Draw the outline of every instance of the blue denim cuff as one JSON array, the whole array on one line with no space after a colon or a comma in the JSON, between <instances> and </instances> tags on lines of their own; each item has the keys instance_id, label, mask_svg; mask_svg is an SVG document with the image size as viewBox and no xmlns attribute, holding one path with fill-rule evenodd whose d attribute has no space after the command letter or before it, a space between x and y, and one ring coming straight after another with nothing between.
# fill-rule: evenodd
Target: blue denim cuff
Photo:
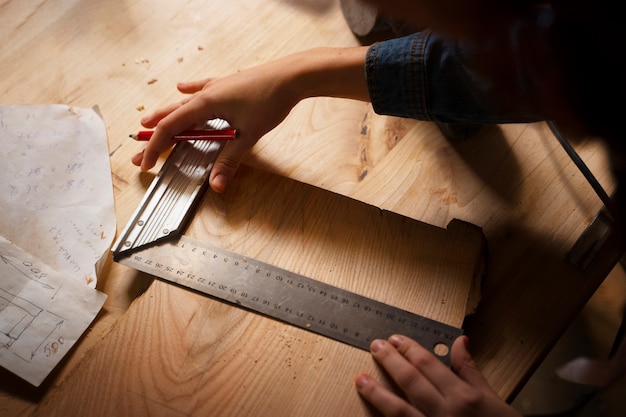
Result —
<instances>
[{"instance_id":1,"label":"blue denim cuff","mask_svg":"<svg viewBox=\"0 0 626 417\"><path fill-rule=\"evenodd\" d=\"M421 32L417 34L374 44L369 49L366 56L366 75L370 97L375 113L426 120L430 120L426 107L423 74L424 65L423 61L425 44L429 34L428 32Z\"/></svg>"},{"instance_id":2,"label":"blue denim cuff","mask_svg":"<svg viewBox=\"0 0 626 417\"><path fill-rule=\"evenodd\" d=\"M506 85L506 103L497 100L503 95L495 93L502 88L489 75L477 70L472 64L484 58L494 58L489 45L463 44L429 31L424 31L415 34L374 44L369 49L366 56L366 75L370 97L375 113L448 123L476 124L522 122L539 120L528 107L528 101L524 96L523 86L513 81Z\"/></svg>"}]
</instances>

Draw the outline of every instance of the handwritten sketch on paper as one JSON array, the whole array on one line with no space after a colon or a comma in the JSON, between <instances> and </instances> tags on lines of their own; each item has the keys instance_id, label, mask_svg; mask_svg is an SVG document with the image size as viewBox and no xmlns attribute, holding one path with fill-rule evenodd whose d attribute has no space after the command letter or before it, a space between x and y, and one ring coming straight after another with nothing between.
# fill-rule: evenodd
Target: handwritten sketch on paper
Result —
<instances>
[{"instance_id":1,"label":"handwritten sketch on paper","mask_svg":"<svg viewBox=\"0 0 626 417\"><path fill-rule=\"evenodd\" d=\"M33 105L12 106L0 106L0 138L3 149L0 159L0 204L2 236L19 246L35 254L53 268L90 285L95 288L97 265L111 244L115 230L114 202L106 133L102 119L93 109L74 108L63 105Z\"/></svg>"},{"instance_id":2,"label":"handwritten sketch on paper","mask_svg":"<svg viewBox=\"0 0 626 417\"><path fill-rule=\"evenodd\" d=\"M1 237L0 238L0 273L2 280L0 291L0 365L34 385L38 386L71 348L91 322L101 308L106 298L104 294L84 284L64 276Z\"/></svg>"},{"instance_id":3,"label":"handwritten sketch on paper","mask_svg":"<svg viewBox=\"0 0 626 417\"><path fill-rule=\"evenodd\" d=\"M0 365L35 385L39 385L84 331L103 305L106 296L95 289L97 275L115 235L114 206L106 132L103 121L94 109L75 108L64 105L1 105L0 110L0 139L4 150L0 157L0 225L0 361Z\"/></svg>"}]
</instances>

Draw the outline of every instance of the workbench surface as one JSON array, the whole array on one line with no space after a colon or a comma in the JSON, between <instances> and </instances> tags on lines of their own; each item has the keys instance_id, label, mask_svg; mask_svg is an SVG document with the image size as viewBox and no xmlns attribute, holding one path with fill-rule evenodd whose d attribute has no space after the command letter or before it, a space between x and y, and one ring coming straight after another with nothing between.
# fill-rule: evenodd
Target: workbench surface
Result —
<instances>
[{"instance_id":1,"label":"workbench surface","mask_svg":"<svg viewBox=\"0 0 626 417\"><path fill-rule=\"evenodd\" d=\"M584 271L566 262L565 256L601 208L601 203L544 123L488 126L468 141L454 143L447 140L432 123L376 115L368 103L342 99L316 98L300 102L281 125L261 139L246 160L246 165L350 197L443 229L455 218L481 227L489 246L480 302L476 311L462 324L478 365L499 395L510 401L615 264L619 255L606 248ZM107 127L119 233L125 225L155 172L140 174L129 158L144 146L128 139L128 134L140 130L139 119L148 112L182 98L175 88L176 82L221 76L294 52L317 46L359 46L344 20L337 0L234 0L226 2L104 1L71 0L60 2L6 0L0 4L0 36L4 40L0 53L0 96L5 104L63 103L82 107L98 106ZM113 331L132 303L151 285L151 280L109 260L97 288L110 295L100 316L73 352L39 389L32 388L7 372L0 370L0 415L32 415L68 381L85 356ZM613 187L602 144L589 140L574 144L579 153L609 192Z\"/></svg>"}]
</instances>

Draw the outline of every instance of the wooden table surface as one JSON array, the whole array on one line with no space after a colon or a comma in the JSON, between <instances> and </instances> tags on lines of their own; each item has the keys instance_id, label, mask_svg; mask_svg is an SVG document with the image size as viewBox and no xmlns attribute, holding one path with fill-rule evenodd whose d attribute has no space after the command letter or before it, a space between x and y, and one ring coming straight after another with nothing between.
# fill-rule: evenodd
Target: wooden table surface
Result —
<instances>
[{"instance_id":1,"label":"wooden table surface","mask_svg":"<svg viewBox=\"0 0 626 417\"><path fill-rule=\"evenodd\" d=\"M471 340L471 350L489 382L504 399L512 398L620 257L608 246L584 272L572 266L563 258L602 206L599 200L543 123L485 127L476 138L460 143L450 143L439 132L434 124L376 115L369 104L350 100L319 98L301 102L281 125L262 138L246 161L248 165L336 192L435 226L444 227L453 219L461 219L482 228L490 248L479 309L466 319L463 327ZM176 82L226 74L293 52L316 46L352 46L360 44L346 25L336 0L234 0L227 2L172 2L77 0L54 2L31 0L5 0L0 3L0 95L2 102L24 104L61 103L84 107L98 105L107 126L119 232L126 223L155 173L140 174L129 160L143 145L127 140L128 134L139 129L141 115L182 97L175 89ZM98 345L151 282L125 267L109 262L98 288L110 295L104 310L74 351L38 390L5 372L0 372L0 415L29 415L68 379L87 351ZM576 143L577 150L609 192L613 187L603 146L592 140Z\"/></svg>"}]
</instances>

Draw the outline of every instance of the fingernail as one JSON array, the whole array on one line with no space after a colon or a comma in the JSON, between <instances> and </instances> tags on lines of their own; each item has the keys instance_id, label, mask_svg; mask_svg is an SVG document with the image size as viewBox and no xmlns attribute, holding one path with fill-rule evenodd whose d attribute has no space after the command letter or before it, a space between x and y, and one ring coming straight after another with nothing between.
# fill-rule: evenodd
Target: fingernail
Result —
<instances>
[{"instance_id":1,"label":"fingernail","mask_svg":"<svg viewBox=\"0 0 626 417\"><path fill-rule=\"evenodd\" d=\"M389 339L390 344L396 348L399 348L402 343L402 338L396 335L392 335Z\"/></svg>"},{"instance_id":2,"label":"fingernail","mask_svg":"<svg viewBox=\"0 0 626 417\"><path fill-rule=\"evenodd\" d=\"M370 382L368 377L365 375L359 375L355 380L355 384L359 390L365 387Z\"/></svg>"},{"instance_id":3,"label":"fingernail","mask_svg":"<svg viewBox=\"0 0 626 417\"><path fill-rule=\"evenodd\" d=\"M228 177L223 174L219 174L214 177L212 182L211 184L213 189L217 192L223 192L226 188L228 184Z\"/></svg>"},{"instance_id":4,"label":"fingernail","mask_svg":"<svg viewBox=\"0 0 626 417\"><path fill-rule=\"evenodd\" d=\"M134 155L131 159L132 163L138 166L141 166L143 155L143 151Z\"/></svg>"},{"instance_id":5,"label":"fingernail","mask_svg":"<svg viewBox=\"0 0 626 417\"><path fill-rule=\"evenodd\" d=\"M386 343L382 340L376 340L374 341L373 341L370 348L371 348L371 351L375 353L379 351L384 347L384 343Z\"/></svg>"}]
</instances>

